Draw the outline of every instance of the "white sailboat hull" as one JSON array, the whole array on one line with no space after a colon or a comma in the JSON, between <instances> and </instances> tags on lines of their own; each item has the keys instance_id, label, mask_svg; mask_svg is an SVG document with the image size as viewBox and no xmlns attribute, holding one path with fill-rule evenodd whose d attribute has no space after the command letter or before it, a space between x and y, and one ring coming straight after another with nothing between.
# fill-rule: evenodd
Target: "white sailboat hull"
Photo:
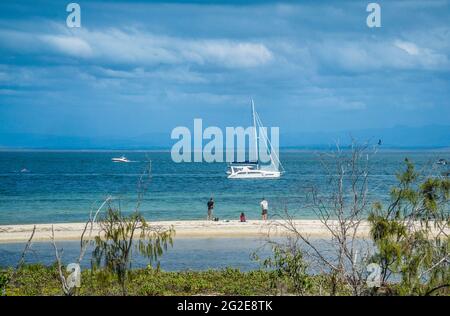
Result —
<instances>
[{"instance_id":1,"label":"white sailboat hull","mask_svg":"<svg viewBox=\"0 0 450 316\"><path fill-rule=\"evenodd\" d=\"M230 179L271 179L280 178L281 176L281 172L277 171L254 170L253 170L251 171L240 171L232 173L227 177Z\"/></svg>"}]
</instances>

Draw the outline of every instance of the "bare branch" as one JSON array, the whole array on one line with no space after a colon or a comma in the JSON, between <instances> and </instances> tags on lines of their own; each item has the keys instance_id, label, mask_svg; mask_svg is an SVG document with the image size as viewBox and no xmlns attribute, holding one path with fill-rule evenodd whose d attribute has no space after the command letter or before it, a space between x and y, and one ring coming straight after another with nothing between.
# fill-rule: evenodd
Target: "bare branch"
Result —
<instances>
[{"instance_id":1,"label":"bare branch","mask_svg":"<svg viewBox=\"0 0 450 316\"><path fill-rule=\"evenodd\" d=\"M34 225L33 228L31 235L27 242L23 251L20 259L16 267L16 269L18 269L22 267L24 263L26 254L29 250L31 246L32 240L34 236L36 229L36 225Z\"/></svg>"}]
</instances>

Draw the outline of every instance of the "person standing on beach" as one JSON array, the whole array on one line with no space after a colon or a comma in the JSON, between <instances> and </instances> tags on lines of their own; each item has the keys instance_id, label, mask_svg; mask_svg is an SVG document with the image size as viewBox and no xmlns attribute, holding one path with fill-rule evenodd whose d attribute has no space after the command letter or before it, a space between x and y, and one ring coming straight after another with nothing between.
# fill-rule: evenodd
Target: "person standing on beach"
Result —
<instances>
[{"instance_id":1,"label":"person standing on beach","mask_svg":"<svg viewBox=\"0 0 450 316\"><path fill-rule=\"evenodd\" d=\"M209 201L207 203L207 209L208 207L207 216L207 220L212 220L213 218L214 201L212 197L211 197Z\"/></svg>"},{"instance_id":2,"label":"person standing on beach","mask_svg":"<svg viewBox=\"0 0 450 316\"><path fill-rule=\"evenodd\" d=\"M262 220L267 220L268 208L268 201L263 197L260 203L260 204L262 211Z\"/></svg>"}]
</instances>

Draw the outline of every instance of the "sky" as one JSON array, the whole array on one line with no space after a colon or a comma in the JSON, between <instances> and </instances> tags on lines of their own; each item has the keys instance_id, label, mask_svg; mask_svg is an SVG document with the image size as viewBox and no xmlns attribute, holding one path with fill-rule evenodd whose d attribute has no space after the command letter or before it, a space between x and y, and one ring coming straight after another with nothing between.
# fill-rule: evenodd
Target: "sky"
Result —
<instances>
[{"instance_id":1,"label":"sky","mask_svg":"<svg viewBox=\"0 0 450 316\"><path fill-rule=\"evenodd\" d=\"M66 6L70 1L42 1L6 0L0 2L0 134L27 133L66 136L100 137L137 136L149 133L161 133L170 136L170 131L177 126L193 126L193 118L202 118L204 126L247 126L250 122L250 98L254 99L258 112L266 126L280 126L280 132L324 132L405 126L450 125L450 1L377 1L381 6L381 28L369 28L366 23L368 1L168 1L77 1L81 8L81 28L68 28L66 24Z\"/></svg>"}]
</instances>

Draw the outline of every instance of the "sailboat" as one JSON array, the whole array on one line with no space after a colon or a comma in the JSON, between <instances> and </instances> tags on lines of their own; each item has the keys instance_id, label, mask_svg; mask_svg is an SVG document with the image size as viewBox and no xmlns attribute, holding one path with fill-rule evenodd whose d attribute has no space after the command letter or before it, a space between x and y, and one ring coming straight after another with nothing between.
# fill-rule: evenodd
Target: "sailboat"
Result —
<instances>
[{"instance_id":1,"label":"sailboat","mask_svg":"<svg viewBox=\"0 0 450 316\"><path fill-rule=\"evenodd\" d=\"M255 109L253 98L251 102L254 133L254 143L253 145L257 154L257 161L234 162L230 164L227 172L229 179L269 179L280 178L284 170L278 156L274 150L272 150L270 141L267 136L264 129L262 129L263 125ZM270 163L263 164L259 160L258 141L261 137L266 147L270 154Z\"/></svg>"}]
</instances>

